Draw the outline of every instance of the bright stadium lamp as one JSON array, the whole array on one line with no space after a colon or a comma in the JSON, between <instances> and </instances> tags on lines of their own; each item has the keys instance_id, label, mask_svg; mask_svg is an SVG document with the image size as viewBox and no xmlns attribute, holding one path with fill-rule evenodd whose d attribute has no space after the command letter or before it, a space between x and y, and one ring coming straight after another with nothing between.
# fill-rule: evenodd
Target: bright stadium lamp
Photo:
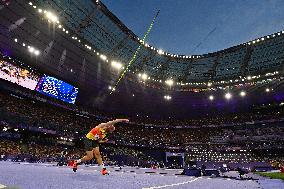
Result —
<instances>
[{"instance_id":1,"label":"bright stadium lamp","mask_svg":"<svg viewBox=\"0 0 284 189\"><path fill-rule=\"evenodd\" d=\"M159 54L161 55L165 53L160 49L158 51L158 55Z\"/></svg>"},{"instance_id":2,"label":"bright stadium lamp","mask_svg":"<svg viewBox=\"0 0 284 189\"><path fill-rule=\"evenodd\" d=\"M168 101L172 99L172 97L168 95L166 95L165 94L164 99Z\"/></svg>"},{"instance_id":3,"label":"bright stadium lamp","mask_svg":"<svg viewBox=\"0 0 284 189\"><path fill-rule=\"evenodd\" d=\"M228 92L228 93L225 94L225 98L228 100L232 98L232 94Z\"/></svg>"},{"instance_id":4,"label":"bright stadium lamp","mask_svg":"<svg viewBox=\"0 0 284 189\"><path fill-rule=\"evenodd\" d=\"M245 91L241 91L240 94L241 98L242 97L246 96L246 92Z\"/></svg>"},{"instance_id":5,"label":"bright stadium lamp","mask_svg":"<svg viewBox=\"0 0 284 189\"><path fill-rule=\"evenodd\" d=\"M105 61L106 59L107 61L107 57L105 55L101 54L100 57L101 59Z\"/></svg>"},{"instance_id":6,"label":"bright stadium lamp","mask_svg":"<svg viewBox=\"0 0 284 189\"><path fill-rule=\"evenodd\" d=\"M122 69L123 65L119 62L113 61L111 62L111 66L117 70L118 70Z\"/></svg>"},{"instance_id":7,"label":"bright stadium lamp","mask_svg":"<svg viewBox=\"0 0 284 189\"><path fill-rule=\"evenodd\" d=\"M48 20L51 20L49 21L56 23L54 22L58 22L58 17L52 13L50 12L46 12L46 16Z\"/></svg>"},{"instance_id":8,"label":"bright stadium lamp","mask_svg":"<svg viewBox=\"0 0 284 189\"><path fill-rule=\"evenodd\" d=\"M148 79L148 75L145 73L144 72L141 76L142 80L144 80L144 81Z\"/></svg>"},{"instance_id":9,"label":"bright stadium lamp","mask_svg":"<svg viewBox=\"0 0 284 189\"><path fill-rule=\"evenodd\" d=\"M174 83L175 82L171 79L166 80L165 82L168 86L172 86Z\"/></svg>"},{"instance_id":10,"label":"bright stadium lamp","mask_svg":"<svg viewBox=\"0 0 284 189\"><path fill-rule=\"evenodd\" d=\"M33 48L35 47L30 47L29 50L29 52L33 53L35 49Z\"/></svg>"},{"instance_id":11,"label":"bright stadium lamp","mask_svg":"<svg viewBox=\"0 0 284 189\"><path fill-rule=\"evenodd\" d=\"M40 51L39 50L35 50L34 53L37 57L40 53Z\"/></svg>"}]
</instances>

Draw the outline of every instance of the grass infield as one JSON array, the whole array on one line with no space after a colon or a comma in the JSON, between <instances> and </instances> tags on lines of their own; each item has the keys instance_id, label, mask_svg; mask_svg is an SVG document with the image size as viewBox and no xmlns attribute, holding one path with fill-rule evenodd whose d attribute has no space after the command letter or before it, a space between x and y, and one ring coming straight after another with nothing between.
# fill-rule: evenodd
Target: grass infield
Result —
<instances>
[{"instance_id":1,"label":"grass infield","mask_svg":"<svg viewBox=\"0 0 284 189\"><path fill-rule=\"evenodd\" d=\"M269 177L273 179L282 179L284 182L284 173L278 172L266 173L268 172L259 172L256 174L258 174L262 176Z\"/></svg>"}]
</instances>

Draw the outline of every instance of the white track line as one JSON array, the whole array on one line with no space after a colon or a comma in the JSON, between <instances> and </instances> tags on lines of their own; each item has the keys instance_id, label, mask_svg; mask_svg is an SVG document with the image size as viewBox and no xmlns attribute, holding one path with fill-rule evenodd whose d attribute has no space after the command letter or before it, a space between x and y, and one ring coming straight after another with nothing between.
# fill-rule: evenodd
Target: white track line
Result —
<instances>
[{"instance_id":1,"label":"white track line","mask_svg":"<svg viewBox=\"0 0 284 189\"><path fill-rule=\"evenodd\" d=\"M144 189L156 189L170 187L182 185L190 183L195 181L199 179L200 178L195 178L195 179L188 181L179 183L166 185L158 186L154 186L146 188L141 188Z\"/></svg>"}]
</instances>

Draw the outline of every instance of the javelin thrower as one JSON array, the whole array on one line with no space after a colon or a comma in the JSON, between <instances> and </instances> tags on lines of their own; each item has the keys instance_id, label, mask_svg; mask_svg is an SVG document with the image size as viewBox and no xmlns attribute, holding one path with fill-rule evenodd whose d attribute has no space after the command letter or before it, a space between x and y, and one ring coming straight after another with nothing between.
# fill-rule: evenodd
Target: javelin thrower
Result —
<instances>
[{"instance_id":1,"label":"javelin thrower","mask_svg":"<svg viewBox=\"0 0 284 189\"><path fill-rule=\"evenodd\" d=\"M105 167L99 150L99 145L100 143L104 143L108 141L108 137L110 133L111 133L115 130L115 126L113 126L117 123L124 122L129 122L129 120L127 119L115 119L115 120L107 122L108 123L102 123L93 128L86 136L84 140L85 149L86 151L86 155L82 158L73 162L73 171L76 172L79 164L91 160L95 157L96 160L101 169L101 173L104 175L108 174L108 173Z\"/></svg>"}]
</instances>

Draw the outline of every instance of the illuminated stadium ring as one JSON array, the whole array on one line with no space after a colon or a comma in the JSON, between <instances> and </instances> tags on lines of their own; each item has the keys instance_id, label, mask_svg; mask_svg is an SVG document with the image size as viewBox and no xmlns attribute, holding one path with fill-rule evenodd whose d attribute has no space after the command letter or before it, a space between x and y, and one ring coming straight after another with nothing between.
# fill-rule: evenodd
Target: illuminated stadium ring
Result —
<instances>
[{"instance_id":1,"label":"illuminated stadium ring","mask_svg":"<svg viewBox=\"0 0 284 189\"><path fill-rule=\"evenodd\" d=\"M261 37L233 47L216 52L202 55L178 55L169 53L151 46L141 39L140 39L112 14L102 2L99 1L95 3L89 2L81 4L88 7L96 6L102 15L114 24L107 26L107 31L113 31L119 29L123 35L131 36L126 38L121 36L126 41L130 41L125 44L135 44L131 47L133 53L137 47L142 44L141 52L144 56L138 55L136 60L133 64L130 73L137 75L142 72L146 73L150 79L142 82L147 86L164 89L165 88L175 90L200 92L212 89L224 89L228 86L245 85L256 85L266 83L274 80L278 80L281 75L278 70L281 70L281 65L277 61L283 58L279 53L278 58L271 57L265 64L263 62L266 57L256 59L259 55L269 51L277 53L280 48L274 48L283 38L284 31L277 32L273 34ZM113 67L120 70L124 65L134 55L128 50L129 46L121 46L113 52L110 52L111 48L104 48L110 46L119 46L120 40L111 33L107 33L99 27L95 25L91 25L86 31L91 33L89 30L97 30L102 32L92 33L94 37L100 39L102 43L96 43L90 35L83 36L90 43L83 45L89 50L98 56ZM41 14L46 14L45 18L52 22L53 19L61 31L79 43L83 42L80 38L71 34L69 30L77 29L70 23L80 17L82 13L78 12L68 12L72 9L63 12L64 23L64 27L54 13L50 14L39 6L45 3L38 0L39 5L34 8L34 3L30 1L30 6ZM174 86L167 85L164 80L159 79L165 77L164 72L169 79L174 73ZM59 4L54 4L51 1L51 5L57 9L75 6L72 4L66 5L64 1ZM113 38L115 44L109 44L108 37ZM133 76L127 78L133 81L136 81ZM143 63L143 71L138 65ZM233 62L229 67L226 62ZM193 65L185 68L184 64ZM70 15L76 15L76 17L71 18ZM260 71L267 74L259 74ZM104 20L98 20L99 23Z\"/></svg>"}]
</instances>

